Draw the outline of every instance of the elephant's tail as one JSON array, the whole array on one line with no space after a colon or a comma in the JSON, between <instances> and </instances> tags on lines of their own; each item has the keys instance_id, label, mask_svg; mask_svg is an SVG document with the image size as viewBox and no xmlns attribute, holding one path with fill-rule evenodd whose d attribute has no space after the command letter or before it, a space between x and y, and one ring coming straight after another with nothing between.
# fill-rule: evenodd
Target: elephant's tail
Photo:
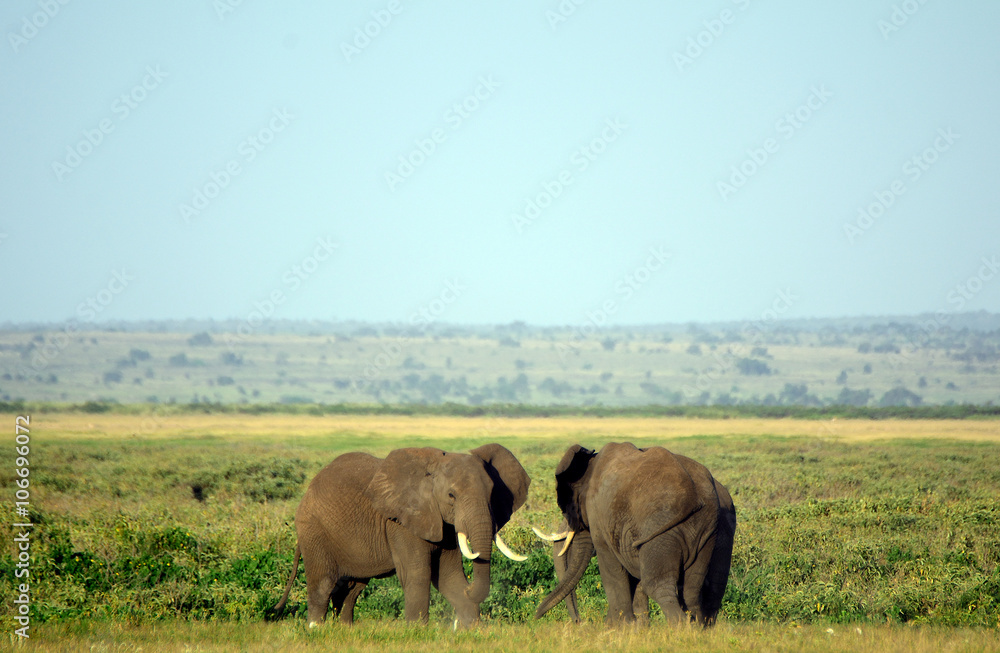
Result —
<instances>
[{"instance_id":1,"label":"elephant's tail","mask_svg":"<svg viewBox=\"0 0 1000 653\"><path fill-rule=\"evenodd\" d=\"M282 597L278 603L266 612L265 618L268 620L277 619L282 615L296 575L301 556L301 550L299 545L297 544L294 558L293 567Z\"/></svg>"}]
</instances>

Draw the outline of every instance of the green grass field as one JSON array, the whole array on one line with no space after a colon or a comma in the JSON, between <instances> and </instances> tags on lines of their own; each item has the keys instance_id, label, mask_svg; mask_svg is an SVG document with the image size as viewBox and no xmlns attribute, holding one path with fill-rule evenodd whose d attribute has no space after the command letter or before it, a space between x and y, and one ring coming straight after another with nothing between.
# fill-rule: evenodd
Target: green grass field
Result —
<instances>
[{"instance_id":1,"label":"green grass field","mask_svg":"<svg viewBox=\"0 0 1000 653\"><path fill-rule=\"evenodd\" d=\"M50 650L234 650L304 650L332 646L348 650L653 650L675 646L697 650L986 650L999 648L1000 608L1000 422L994 420L811 420L542 417L538 418L187 414L32 414L30 467L33 532L31 648ZM534 480L527 504L504 530L505 540L531 558L519 565L497 557L492 593L483 606L482 627L452 634L449 605L433 591L431 626L415 628L401 621L402 598L395 578L372 582L359 602L355 628L329 625L317 632L304 629L305 580L301 570L291 597L291 616L277 623L263 622L263 611L278 599L292 563L295 507L312 475L339 453L359 449L382 455L396 447L430 445L461 451L491 441L501 442L518 456ZM612 439L661 445L704 462L733 493L739 519L731 578L718 627L708 632L672 629L656 619L649 630L605 631L602 621L605 605L595 562L579 587L584 626L569 625L561 606L536 623L533 609L555 581L547 547L530 535L530 524L550 530L558 521L552 472L565 447L576 442L595 448ZM12 625L13 587L0 585L0 620ZM13 504L13 458L0 469L0 485ZM10 579L15 569L12 544L0 556L0 569ZM6 509L0 522L5 533L13 533L14 511ZM15 416L2 415L12 434Z\"/></svg>"}]
</instances>

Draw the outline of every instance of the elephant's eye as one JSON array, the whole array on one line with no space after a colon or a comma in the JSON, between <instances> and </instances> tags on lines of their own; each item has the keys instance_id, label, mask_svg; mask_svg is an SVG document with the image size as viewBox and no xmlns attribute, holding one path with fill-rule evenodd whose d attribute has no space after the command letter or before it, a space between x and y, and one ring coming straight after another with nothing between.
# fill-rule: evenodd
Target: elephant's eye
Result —
<instances>
[{"instance_id":1,"label":"elephant's eye","mask_svg":"<svg viewBox=\"0 0 1000 653\"><path fill-rule=\"evenodd\" d=\"M448 494L448 498L452 500L455 500L455 496L453 492L449 490Z\"/></svg>"}]
</instances>

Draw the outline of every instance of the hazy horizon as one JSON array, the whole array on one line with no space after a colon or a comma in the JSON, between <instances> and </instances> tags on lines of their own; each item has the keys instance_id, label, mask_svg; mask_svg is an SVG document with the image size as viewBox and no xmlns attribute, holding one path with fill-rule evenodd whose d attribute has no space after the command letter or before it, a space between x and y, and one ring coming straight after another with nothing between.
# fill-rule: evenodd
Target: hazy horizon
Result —
<instances>
[{"instance_id":1,"label":"hazy horizon","mask_svg":"<svg viewBox=\"0 0 1000 653\"><path fill-rule=\"evenodd\" d=\"M154 320L309 320L415 324L643 325L781 320L933 315L942 326L964 313L1000 312L1000 200L993 187L1000 168L999 5L983 1L957 4L856 0L830 5L723 0L708 6L557 1L521 6L447 4L415 5L399 0L316 7L185 0L167 5L99 6L18 0L4 4L0 110L9 126L0 136L0 253L9 272L0 289L0 323L100 324Z\"/></svg>"}]
</instances>

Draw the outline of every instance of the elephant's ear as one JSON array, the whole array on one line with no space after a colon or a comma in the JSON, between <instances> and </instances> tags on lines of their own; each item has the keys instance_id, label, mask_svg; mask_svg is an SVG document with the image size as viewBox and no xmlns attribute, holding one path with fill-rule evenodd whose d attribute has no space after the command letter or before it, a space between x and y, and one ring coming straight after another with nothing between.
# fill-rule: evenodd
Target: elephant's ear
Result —
<instances>
[{"instance_id":1,"label":"elephant's ear","mask_svg":"<svg viewBox=\"0 0 1000 653\"><path fill-rule=\"evenodd\" d=\"M528 475L518 460L509 450L497 443L492 443L477 448L469 452L483 460L485 469L493 482L491 505L494 520L498 529L505 525L510 519L513 513L525 503L531 481Z\"/></svg>"},{"instance_id":2,"label":"elephant's ear","mask_svg":"<svg viewBox=\"0 0 1000 653\"><path fill-rule=\"evenodd\" d=\"M591 460L595 457L595 452L580 445L576 444L569 447L555 470L557 502L572 530L578 531L587 529L584 500L585 485L582 481L588 470Z\"/></svg>"},{"instance_id":3,"label":"elephant's ear","mask_svg":"<svg viewBox=\"0 0 1000 653\"><path fill-rule=\"evenodd\" d=\"M387 519L397 521L421 539L432 542L442 541L443 535L443 519L432 496L433 472L437 465L444 460L445 451L428 447L398 449L391 452L379 465L365 492L377 511Z\"/></svg>"}]
</instances>

